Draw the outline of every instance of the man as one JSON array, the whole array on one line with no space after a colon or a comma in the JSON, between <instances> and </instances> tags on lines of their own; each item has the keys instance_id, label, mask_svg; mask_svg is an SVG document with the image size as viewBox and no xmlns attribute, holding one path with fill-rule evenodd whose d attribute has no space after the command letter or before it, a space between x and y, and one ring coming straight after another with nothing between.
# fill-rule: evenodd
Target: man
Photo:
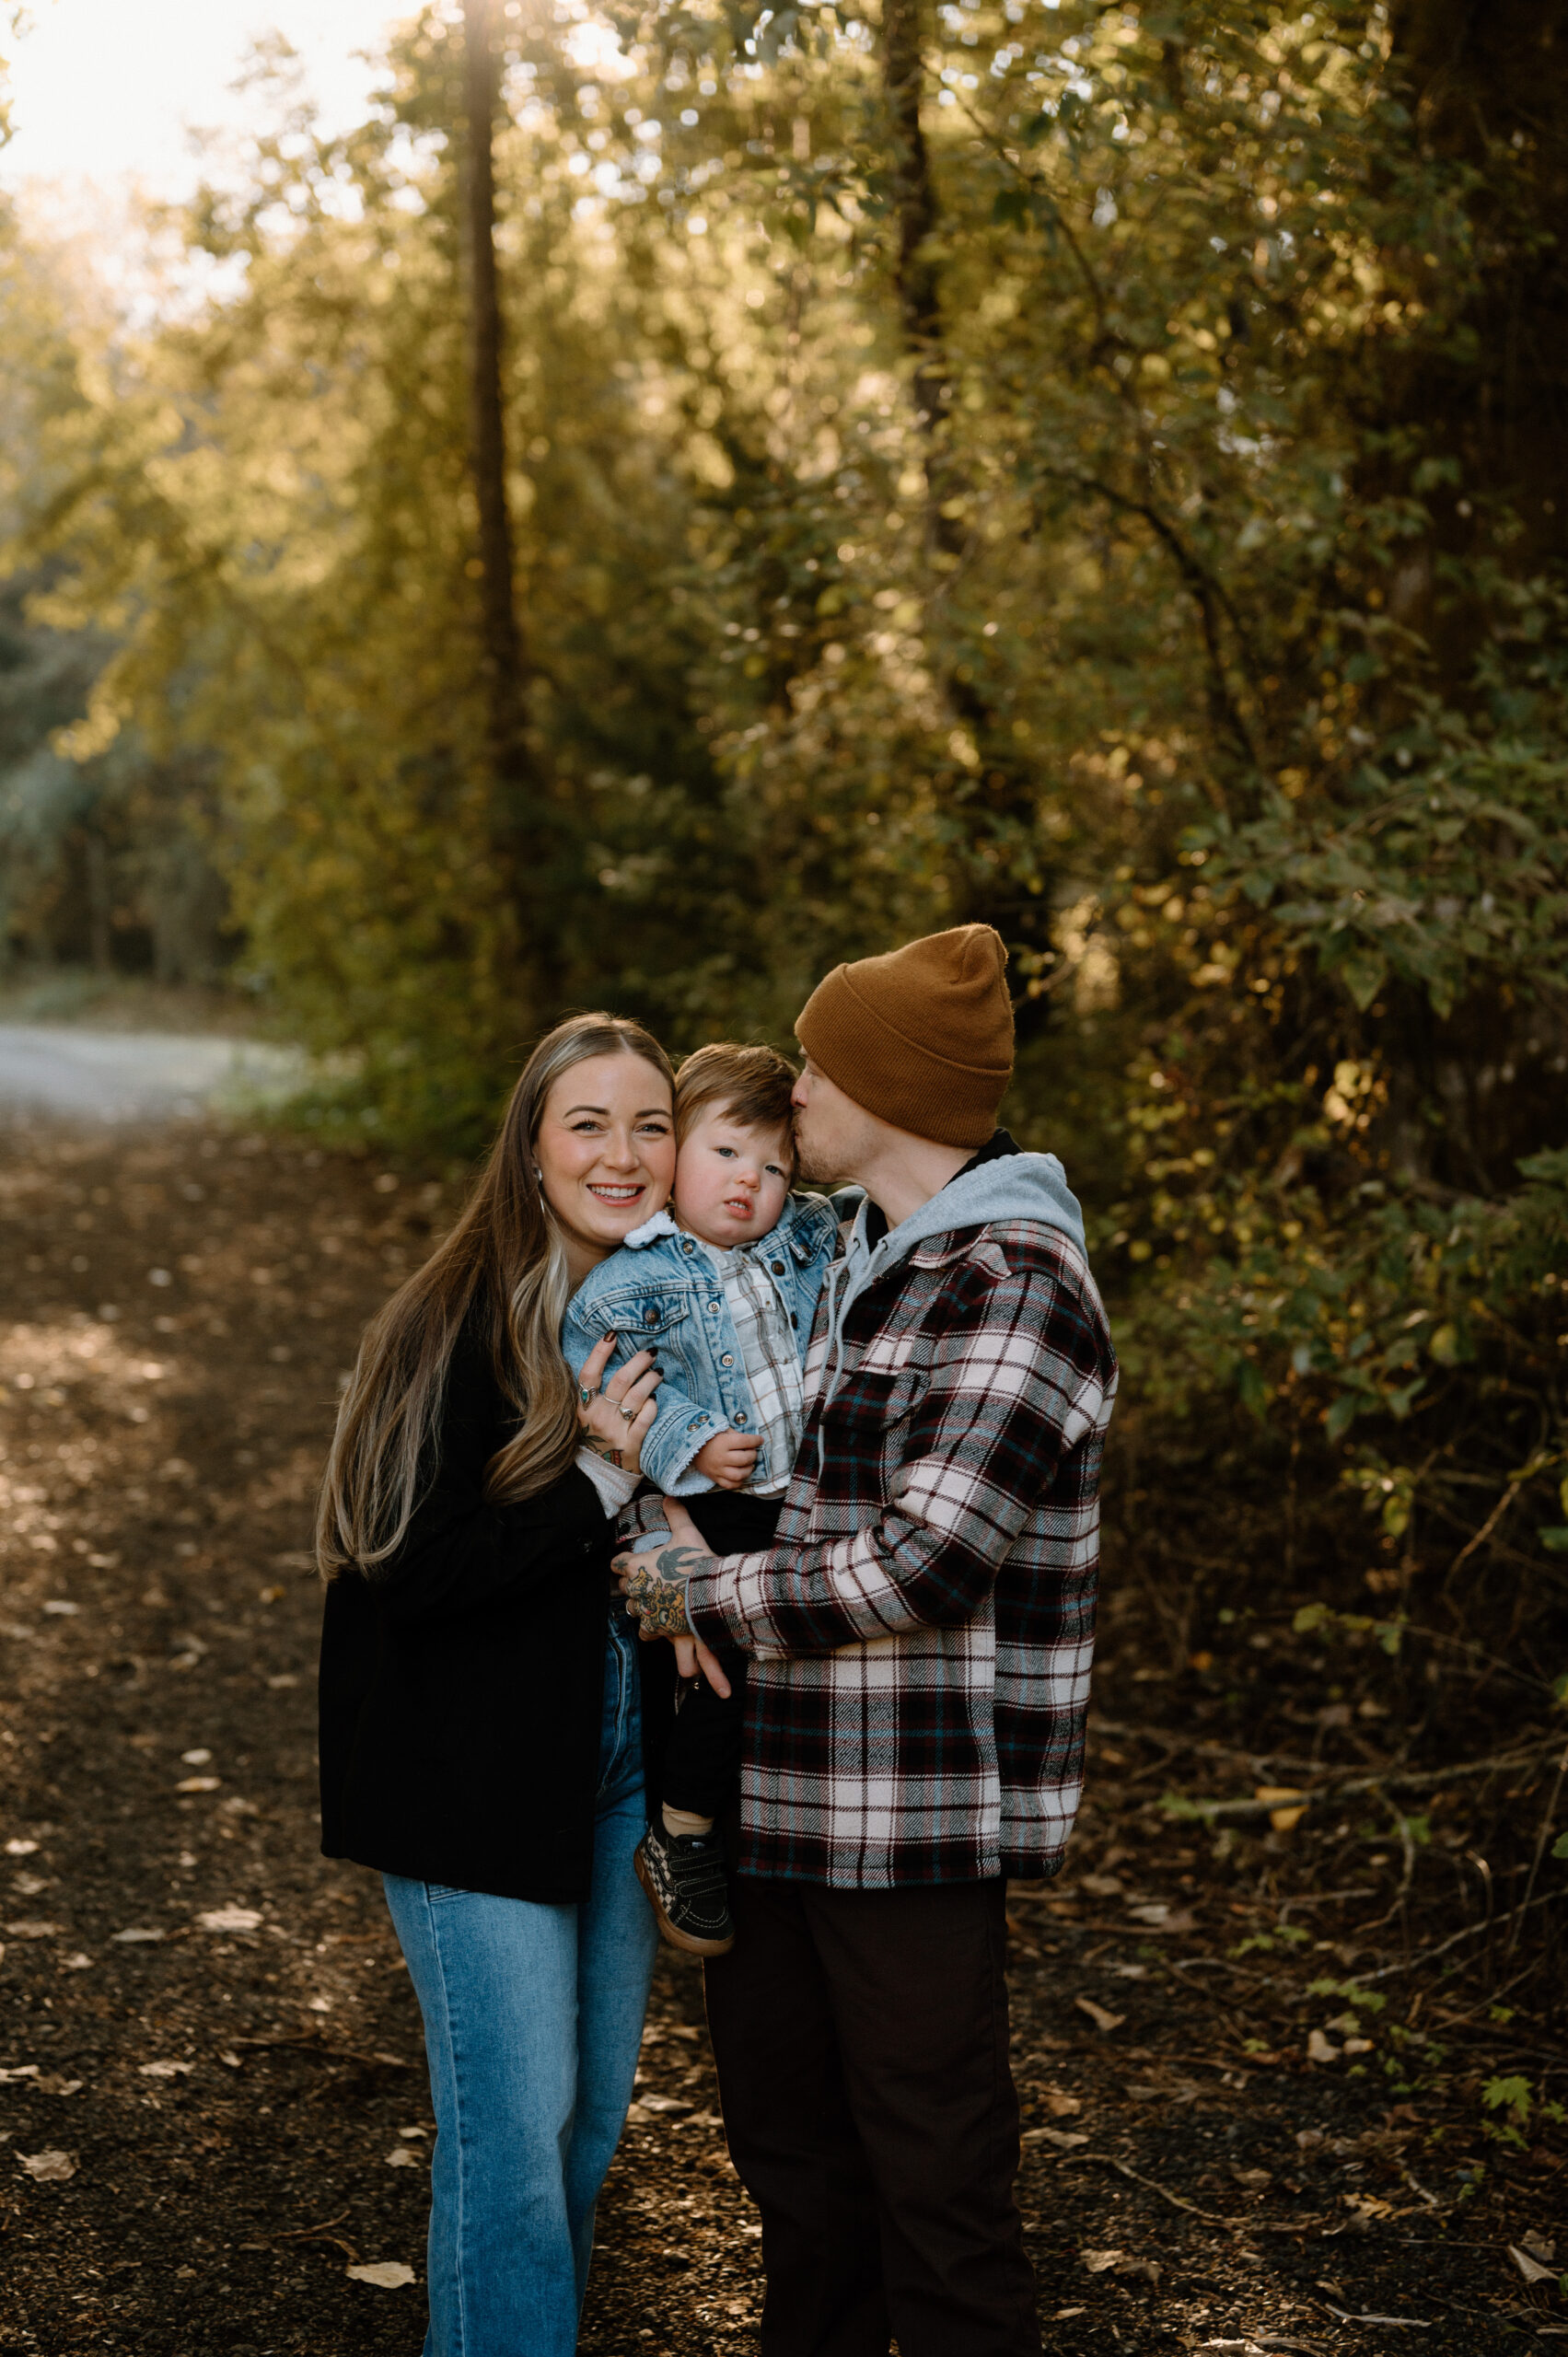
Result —
<instances>
[{"instance_id":1,"label":"man","mask_svg":"<svg viewBox=\"0 0 1568 2357\"><path fill-rule=\"evenodd\" d=\"M1015 2197L1019 2119L1008 2065L1004 1878L1049 1876L1059 1868L1079 1796L1097 1581L1099 1463L1117 1375L1104 1314L1085 1257L1081 1215L1054 1156L1021 1153L994 1120L1014 1060L1003 944L990 927L970 924L834 970L812 994L796 1027L807 1060L794 1097L802 1170L865 1190L818 1310L806 1378L809 1420L772 1548L716 1560L676 1505L669 1547L617 1563L644 1631L739 1647L750 1655L734 1951L705 1967L708 2009L730 2153L764 2221L764 2357L885 2357L893 2336L902 2357L1028 2357L1040 2344Z\"/></svg>"}]
</instances>

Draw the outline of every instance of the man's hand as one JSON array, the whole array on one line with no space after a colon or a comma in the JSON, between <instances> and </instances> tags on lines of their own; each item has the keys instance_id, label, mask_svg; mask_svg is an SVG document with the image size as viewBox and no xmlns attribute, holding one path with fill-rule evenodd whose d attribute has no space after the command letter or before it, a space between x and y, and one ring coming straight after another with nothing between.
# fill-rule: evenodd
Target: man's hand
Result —
<instances>
[{"instance_id":1,"label":"man's hand","mask_svg":"<svg viewBox=\"0 0 1568 2357\"><path fill-rule=\"evenodd\" d=\"M645 1568L650 1559L646 1556L630 1558L633 1568L622 1574L621 1583L632 1616L639 1621L641 1635L650 1638L689 1639L692 1634L685 1612L685 1575L676 1568L690 1550L668 1548L660 1550L653 1560L654 1568ZM617 1558L617 1572L628 1559Z\"/></svg>"},{"instance_id":2,"label":"man's hand","mask_svg":"<svg viewBox=\"0 0 1568 2357\"><path fill-rule=\"evenodd\" d=\"M714 1655L691 1631L686 1617L686 1580L694 1573L709 1569L716 1560L705 1547L689 1514L678 1500L664 1500L670 1537L668 1543L653 1550L617 1555L613 1566L632 1615L640 1623L640 1634L645 1642L666 1637L675 1643L679 1673L685 1678L699 1669L717 1694L727 1697L731 1688Z\"/></svg>"},{"instance_id":3,"label":"man's hand","mask_svg":"<svg viewBox=\"0 0 1568 2357\"><path fill-rule=\"evenodd\" d=\"M740 1489L750 1479L761 1446L760 1437L726 1429L705 1443L693 1460L695 1470L720 1489Z\"/></svg>"}]
</instances>

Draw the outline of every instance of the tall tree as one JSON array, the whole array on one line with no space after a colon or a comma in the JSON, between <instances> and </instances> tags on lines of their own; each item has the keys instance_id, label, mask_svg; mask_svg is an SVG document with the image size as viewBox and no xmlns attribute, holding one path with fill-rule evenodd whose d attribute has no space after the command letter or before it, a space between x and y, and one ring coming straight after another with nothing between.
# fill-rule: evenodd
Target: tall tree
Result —
<instances>
[{"instance_id":1,"label":"tall tree","mask_svg":"<svg viewBox=\"0 0 1568 2357\"><path fill-rule=\"evenodd\" d=\"M459 192L467 296L465 321L469 402L470 461L477 509L479 581L487 751L494 791L498 844L516 903L525 898L524 878L536 871L540 852L541 780L528 741L528 663L517 598L515 539L508 495L505 398L503 377L505 336L497 250L494 145L501 99L501 62L496 0L464 0L463 92L464 134L460 147ZM517 906L525 956L538 987L545 987L552 966L538 914Z\"/></svg>"}]
</instances>

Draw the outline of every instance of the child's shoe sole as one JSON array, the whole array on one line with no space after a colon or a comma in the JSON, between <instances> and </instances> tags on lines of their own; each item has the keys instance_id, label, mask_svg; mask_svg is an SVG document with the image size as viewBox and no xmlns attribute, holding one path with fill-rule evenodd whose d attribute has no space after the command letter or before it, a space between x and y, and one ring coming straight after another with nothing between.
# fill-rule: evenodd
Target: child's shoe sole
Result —
<instances>
[{"instance_id":1,"label":"child's shoe sole","mask_svg":"<svg viewBox=\"0 0 1568 2357\"><path fill-rule=\"evenodd\" d=\"M736 1944L734 1934L724 1940L705 1939L684 1931L671 1922L665 1910L657 1890L646 1866L640 1843L633 1856L634 1869L655 1914L661 1939L667 1944L682 1952L703 1957L717 1956L728 1953Z\"/></svg>"}]
</instances>

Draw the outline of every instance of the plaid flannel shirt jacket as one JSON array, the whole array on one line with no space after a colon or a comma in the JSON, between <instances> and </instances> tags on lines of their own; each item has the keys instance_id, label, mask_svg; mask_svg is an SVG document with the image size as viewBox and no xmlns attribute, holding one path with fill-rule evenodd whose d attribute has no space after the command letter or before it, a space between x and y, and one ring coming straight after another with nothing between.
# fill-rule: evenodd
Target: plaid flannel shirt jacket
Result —
<instances>
[{"instance_id":1,"label":"plaid flannel shirt jacket","mask_svg":"<svg viewBox=\"0 0 1568 2357\"><path fill-rule=\"evenodd\" d=\"M1087 1262L1072 1238L1038 1221L1000 1219L929 1237L851 1303L829 1384L827 1296L819 1306L806 1369L807 1426L771 1550L723 1559L687 1585L690 1625L709 1643L737 1645L751 1656L741 1782L743 1873L861 1888L1056 1872L1079 1801L1098 1581L1099 1467L1118 1376L1109 1330Z\"/></svg>"}]
</instances>

